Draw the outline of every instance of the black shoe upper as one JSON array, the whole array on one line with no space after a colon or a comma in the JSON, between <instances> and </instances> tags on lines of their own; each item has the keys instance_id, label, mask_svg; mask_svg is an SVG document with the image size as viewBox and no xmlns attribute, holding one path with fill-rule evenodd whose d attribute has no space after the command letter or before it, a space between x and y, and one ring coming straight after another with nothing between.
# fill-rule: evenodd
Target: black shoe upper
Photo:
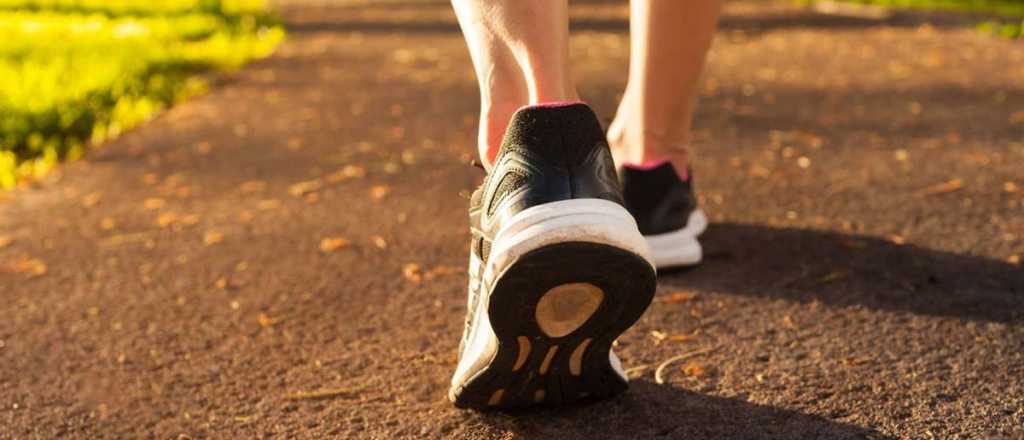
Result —
<instances>
[{"instance_id":1,"label":"black shoe upper","mask_svg":"<svg viewBox=\"0 0 1024 440\"><path fill-rule=\"evenodd\" d=\"M596 116L586 104L572 104L563 106L522 108L513 115L493 166L481 185L472 195L469 212L472 235L471 250L483 264L487 262L494 238L503 223L525 209L547 203L573 199L588 198L606 199L624 206L621 187L604 133ZM474 318L474 309L482 288L479 279L470 279L469 308L462 345L464 345Z\"/></svg>"},{"instance_id":2,"label":"black shoe upper","mask_svg":"<svg viewBox=\"0 0 1024 440\"><path fill-rule=\"evenodd\" d=\"M678 230L686 227L690 215L697 207L697 201L694 195L691 173L686 180L682 180L670 162L666 162L650 170L624 167L620 175L626 207L637 222L640 232L645 235L661 234Z\"/></svg>"},{"instance_id":3,"label":"black shoe upper","mask_svg":"<svg viewBox=\"0 0 1024 440\"><path fill-rule=\"evenodd\" d=\"M554 107L529 107L519 110L512 118L493 166L471 203L471 223L487 239L493 238L503 222L525 209L550 202L586 198L604 199L623 205L622 191L611 154L598 119L591 109L582 103ZM472 218L474 209L478 214L478 218Z\"/></svg>"}]
</instances>

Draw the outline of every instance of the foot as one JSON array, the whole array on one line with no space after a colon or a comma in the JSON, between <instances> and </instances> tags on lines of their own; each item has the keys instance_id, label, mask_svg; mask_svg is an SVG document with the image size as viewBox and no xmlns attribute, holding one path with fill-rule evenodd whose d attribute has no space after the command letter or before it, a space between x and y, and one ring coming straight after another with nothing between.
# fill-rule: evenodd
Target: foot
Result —
<instances>
[{"instance_id":1,"label":"foot","mask_svg":"<svg viewBox=\"0 0 1024 440\"><path fill-rule=\"evenodd\" d=\"M654 264L635 222L625 208L610 152L596 117L587 105L576 103L522 108L513 117L493 167L472 197L470 207L472 242L469 268L469 300L466 327L448 397L459 407L504 408L544 404L557 404L613 395L627 389L627 378L617 357L611 351L612 342L639 318L651 302L656 286Z\"/></svg>"},{"instance_id":2,"label":"foot","mask_svg":"<svg viewBox=\"0 0 1024 440\"><path fill-rule=\"evenodd\" d=\"M627 208L636 220L640 230L646 239L658 269L664 269L697 265L702 259L702 249L697 237L706 230L707 220L699 206L693 192L692 177L688 172L685 178L681 178L671 163L666 161L652 166L639 167L627 165L623 167L620 174Z\"/></svg>"}]
</instances>

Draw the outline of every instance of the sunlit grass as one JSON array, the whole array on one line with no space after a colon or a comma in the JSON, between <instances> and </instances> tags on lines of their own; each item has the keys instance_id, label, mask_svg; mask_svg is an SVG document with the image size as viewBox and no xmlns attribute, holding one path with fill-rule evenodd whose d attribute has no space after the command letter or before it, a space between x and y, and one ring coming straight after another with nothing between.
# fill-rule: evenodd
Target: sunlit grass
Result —
<instances>
[{"instance_id":1,"label":"sunlit grass","mask_svg":"<svg viewBox=\"0 0 1024 440\"><path fill-rule=\"evenodd\" d=\"M1002 17L999 19L987 20L980 24L979 28L986 32L1009 38L1024 38L1024 0L842 0L852 3L868 4L888 7L927 10L938 10L991 15ZM817 0L803 0L807 2L813 2Z\"/></svg>"},{"instance_id":2,"label":"sunlit grass","mask_svg":"<svg viewBox=\"0 0 1024 440\"><path fill-rule=\"evenodd\" d=\"M43 175L60 160L80 157L87 145L104 141L148 119L167 106L205 89L204 72L237 68L249 60L267 55L283 37L283 29L274 23L260 0L174 0L157 2L137 0L0 0L0 79L0 187L9 188L21 181Z\"/></svg>"}]
</instances>

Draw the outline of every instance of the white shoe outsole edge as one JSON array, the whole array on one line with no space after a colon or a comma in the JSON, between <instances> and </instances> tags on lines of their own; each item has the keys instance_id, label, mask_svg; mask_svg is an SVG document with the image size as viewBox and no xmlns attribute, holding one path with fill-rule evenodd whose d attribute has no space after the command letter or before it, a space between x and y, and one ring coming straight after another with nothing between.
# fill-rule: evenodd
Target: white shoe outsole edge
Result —
<instances>
[{"instance_id":1,"label":"white shoe outsole edge","mask_svg":"<svg viewBox=\"0 0 1024 440\"><path fill-rule=\"evenodd\" d=\"M518 259L518 257L547 245L566 242L588 242L615 246L641 256L654 268L656 261L651 255L647 240L641 235L634 219L625 208L615 202L599 199L574 199L543 204L526 209L512 217L495 236L486 266L474 254L470 260L470 288L483 289L476 304L475 317L468 340L452 379L453 386L470 381L469 370L481 357L491 354L486 351L496 340L487 311L488 297L487 286L493 285L494 279ZM612 367L624 380L628 379L617 356L611 351L609 357ZM483 273L480 283L473 285L474 274L479 273L482 265Z\"/></svg>"},{"instance_id":2,"label":"white shoe outsole edge","mask_svg":"<svg viewBox=\"0 0 1024 440\"><path fill-rule=\"evenodd\" d=\"M679 230L661 234L645 236L653 258L658 269L665 269L675 267L691 266L699 263L702 259L702 247L696 238L706 230L708 223L707 218L701 209L696 209L690 215L687 222L687 226Z\"/></svg>"}]
</instances>

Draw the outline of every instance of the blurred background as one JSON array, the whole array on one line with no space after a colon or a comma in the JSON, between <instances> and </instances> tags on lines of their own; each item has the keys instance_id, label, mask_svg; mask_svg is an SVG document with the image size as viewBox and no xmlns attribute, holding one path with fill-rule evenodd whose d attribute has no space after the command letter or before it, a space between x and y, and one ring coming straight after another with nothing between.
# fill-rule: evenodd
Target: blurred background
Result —
<instances>
[{"instance_id":1,"label":"blurred background","mask_svg":"<svg viewBox=\"0 0 1024 440\"><path fill-rule=\"evenodd\" d=\"M1 0L0 21L5 38L0 53L0 187L11 188L20 180L42 177L58 160L79 158L90 144L99 144L140 123L167 106L204 90L204 72L237 68L248 61L268 55L285 34L272 6L264 0L169 0L156 2L139 0ZM900 13L892 8L962 13L980 32L1010 39L1021 37L1024 7L1020 0L777 0L781 7L796 6L828 16L834 25L849 25L860 20L886 22ZM624 28L622 0L574 2L607 5L585 12L590 18L583 27ZM309 2L323 6L378 6L390 4L438 4L430 1L348 0ZM448 18L444 11L434 11L437 19ZM423 10L406 13L423 14Z\"/></svg>"},{"instance_id":2,"label":"blurred background","mask_svg":"<svg viewBox=\"0 0 1024 440\"><path fill-rule=\"evenodd\" d=\"M618 340L617 351L631 373L632 390L617 400L527 414L470 414L453 409L445 397L466 309L467 195L483 176L469 164L477 148L478 91L466 47L448 2L439 0L180 0L0 0L0 270L0 438L411 438L1020 439L1024 433L1024 147L1024 4L1018 0L924 0L860 1L727 0L701 85L692 152L696 191L712 223L702 240L706 261L690 272L660 274L657 298L640 322ZM628 71L628 9L625 1L573 0L571 63L580 92L605 123L613 117ZM662 384L653 372L668 359L696 350L705 353L664 368Z\"/></svg>"}]
</instances>

